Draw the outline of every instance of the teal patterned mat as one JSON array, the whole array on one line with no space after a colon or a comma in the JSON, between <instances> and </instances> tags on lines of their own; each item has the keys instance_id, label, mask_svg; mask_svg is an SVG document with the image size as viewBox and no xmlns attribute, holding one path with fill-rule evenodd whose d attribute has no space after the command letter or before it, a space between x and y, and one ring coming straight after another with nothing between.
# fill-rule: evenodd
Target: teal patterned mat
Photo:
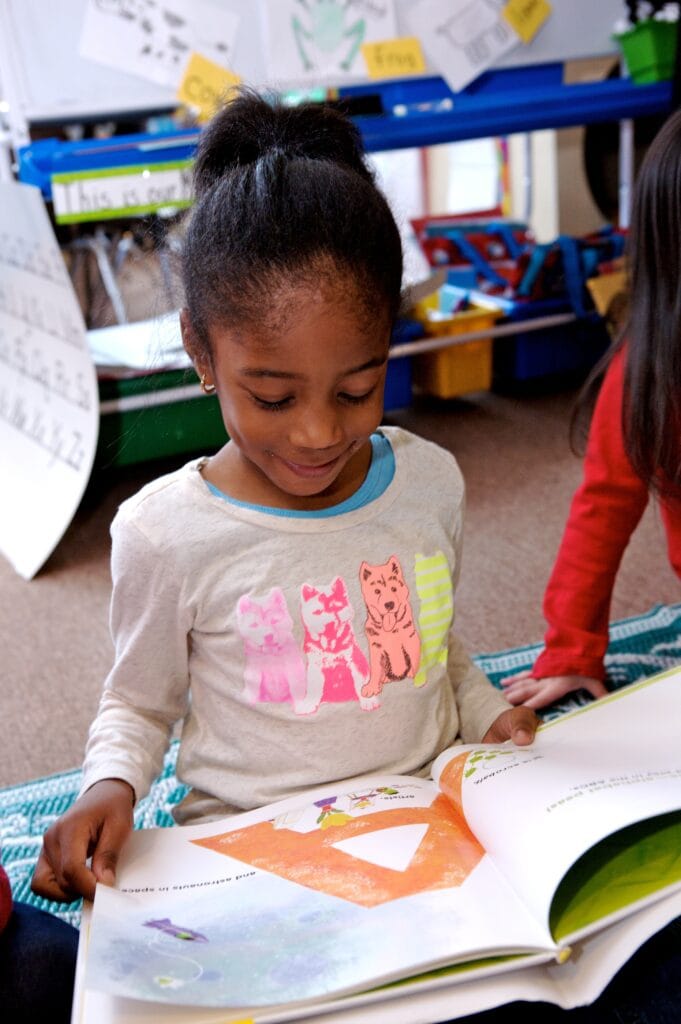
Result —
<instances>
[{"instance_id":1,"label":"teal patterned mat","mask_svg":"<svg viewBox=\"0 0 681 1024\"><path fill-rule=\"evenodd\" d=\"M32 895L29 882L40 849L42 833L73 803L79 789L80 770L76 769L0 790L0 848L3 863L11 881L14 898L47 910L73 924L79 924L80 902L69 905L51 903ZM619 687L681 663L681 604L657 606L644 615L621 620L611 625L609 650L606 661L611 687ZM176 740L166 756L163 769L147 797L137 805L135 827L172 827L172 809L185 795L186 789L175 777L177 746ZM539 643L492 654L482 654L474 659L496 685L504 677L529 667L543 646ZM545 711L543 717L549 719L587 702L589 695L581 692Z\"/></svg>"}]
</instances>

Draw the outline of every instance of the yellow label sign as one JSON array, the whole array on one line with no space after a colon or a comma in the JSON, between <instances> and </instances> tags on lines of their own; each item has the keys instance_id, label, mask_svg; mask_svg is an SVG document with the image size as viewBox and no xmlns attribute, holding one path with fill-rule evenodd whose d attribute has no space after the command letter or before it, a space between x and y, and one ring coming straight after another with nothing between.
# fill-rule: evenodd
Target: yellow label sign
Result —
<instances>
[{"instance_id":1,"label":"yellow label sign","mask_svg":"<svg viewBox=\"0 0 681 1024\"><path fill-rule=\"evenodd\" d=\"M530 42L551 13L552 9L548 0L509 0L501 13L521 39L526 44Z\"/></svg>"},{"instance_id":2,"label":"yellow label sign","mask_svg":"<svg viewBox=\"0 0 681 1024\"><path fill-rule=\"evenodd\" d=\"M177 92L178 99L198 111L198 121L207 121L224 103L231 89L241 82L241 77L197 53L193 53L190 58L184 75Z\"/></svg>"},{"instance_id":3,"label":"yellow label sign","mask_svg":"<svg viewBox=\"0 0 681 1024\"><path fill-rule=\"evenodd\" d=\"M362 44L361 49L369 77L373 79L399 77L415 74L423 74L426 70L425 61L419 40L415 37L404 37L380 42Z\"/></svg>"}]
</instances>

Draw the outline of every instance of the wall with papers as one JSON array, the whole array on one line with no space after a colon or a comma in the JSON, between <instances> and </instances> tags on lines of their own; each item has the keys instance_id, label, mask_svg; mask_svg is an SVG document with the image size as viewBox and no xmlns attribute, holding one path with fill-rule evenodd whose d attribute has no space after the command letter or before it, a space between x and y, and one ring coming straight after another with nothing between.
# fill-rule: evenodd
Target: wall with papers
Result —
<instances>
[{"instance_id":1,"label":"wall with papers","mask_svg":"<svg viewBox=\"0 0 681 1024\"><path fill-rule=\"evenodd\" d=\"M220 55L214 39L203 37L204 18L220 30L222 55L230 69L255 86L274 81L293 86L311 83L333 85L366 80L367 74L362 59L352 52L362 28L365 42L397 35L418 35L423 45L430 28L445 28L451 63L476 50L481 64L489 58L490 30L506 0L342 0L333 3L304 0L165 0L163 5L119 0L97 5L93 0L61 0L58 17L49 16L45 0L0 0L0 17L7 46L0 41L0 72L16 94L22 116L30 121L173 107L175 90L162 71L171 67L174 56L188 55L189 49L199 49L214 59ZM610 32L624 12L623 0L553 0L548 16L529 43L516 42L493 59L495 68L556 61L615 52ZM335 51L335 42L345 58L352 58L348 70L326 66L317 58ZM426 51L426 74L441 72ZM164 21L149 21L153 8L166 12ZM334 9L323 23L319 17L322 7ZM147 20L149 32L135 31L136 17L138 27ZM303 67L311 57L317 62L314 70ZM136 48L135 40L146 38L148 46ZM86 18L92 19L87 33ZM107 26L104 36L98 29Z\"/></svg>"}]
</instances>

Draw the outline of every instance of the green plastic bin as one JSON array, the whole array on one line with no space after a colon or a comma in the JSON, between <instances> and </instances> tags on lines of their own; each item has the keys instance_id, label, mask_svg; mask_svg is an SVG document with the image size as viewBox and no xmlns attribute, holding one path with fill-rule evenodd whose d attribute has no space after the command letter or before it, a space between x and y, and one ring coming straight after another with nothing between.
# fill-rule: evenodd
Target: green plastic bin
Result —
<instances>
[{"instance_id":1,"label":"green plastic bin","mask_svg":"<svg viewBox=\"0 0 681 1024\"><path fill-rule=\"evenodd\" d=\"M124 466L182 454L211 453L223 445L227 438L216 396L202 395L196 374L190 369L167 371L121 380L103 379L98 383L101 409L99 435L95 462L99 466Z\"/></svg>"},{"instance_id":2,"label":"green plastic bin","mask_svg":"<svg viewBox=\"0 0 681 1024\"><path fill-rule=\"evenodd\" d=\"M622 51L630 78L635 84L644 84L667 80L673 77L675 64L678 28L678 23L653 19L648 19L635 25L628 31L613 37Z\"/></svg>"}]
</instances>

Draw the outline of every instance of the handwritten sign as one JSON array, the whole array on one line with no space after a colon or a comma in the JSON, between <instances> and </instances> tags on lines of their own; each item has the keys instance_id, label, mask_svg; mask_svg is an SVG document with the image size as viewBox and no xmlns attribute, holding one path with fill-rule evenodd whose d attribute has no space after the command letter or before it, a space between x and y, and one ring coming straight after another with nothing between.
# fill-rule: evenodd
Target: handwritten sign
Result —
<instances>
[{"instance_id":1,"label":"handwritten sign","mask_svg":"<svg viewBox=\"0 0 681 1024\"><path fill-rule=\"evenodd\" d=\"M503 17L508 21L512 28L526 45L532 40L552 11L551 5L545 0L509 0L502 12Z\"/></svg>"},{"instance_id":2,"label":"handwritten sign","mask_svg":"<svg viewBox=\"0 0 681 1024\"><path fill-rule=\"evenodd\" d=\"M139 215L165 209L177 209L188 207L192 201L192 159L155 164L125 166L114 168L52 174L51 182L56 223L70 223Z\"/></svg>"},{"instance_id":3,"label":"handwritten sign","mask_svg":"<svg viewBox=\"0 0 681 1024\"><path fill-rule=\"evenodd\" d=\"M53 551L75 513L90 475L97 441L99 418L98 388L82 316L39 190L15 183L0 183L0 440L2 488L0 507L0 548L21 576L31 579Z\"/></svg>"},{"instance_id":4,"label":"handwritten sign","mask_svg":"<svg viewBox=\"0 0 681 1024\"><path fill-rule=\"evenodd\" d=\"M419 41L416 37L404 37L382 42L364 44L361 49L366 65L369 78L376 79L407 76L413 74L423 74L426 70L426 65Z\"/></svg>"},{"instance_id":5,"label":"handwritten sign","mask_svg":"<svg viewBox=\"0 0 681 1024\"><path fill-rule=\"evenodd\" d=\"M80 56L119 70L142 77L173 89L177 89L190 55L195 51L224 66L228 66L233 54L239 21L238 15L209 0L163 0L162 4L143 0L138 2L86 0L79 43Z\"/></svg>"},{"instance_id":6,"label":"handwritten sign","mask_svg":"<svg viewBox=\"0 0 681 1024\"><path fill-rule=\"evenodd\" d=\"M430 64L437 69L453 91L461 90L512 48L520 43L520 38L500 12L506 0L485 0L485 4L469 0L421 0L405 5L404 17L412 33L418 37Z\"/></svg>"},{"instance_id":7,"label":"handwritten sign","mask_svg":"<svg viewBox=\"0 0 681 1024\"><path fill-rule=\"evenodd\" d=\"M179 100L198 111L198 120L201 122L209 120L218 109L223 105L231 90L242 81L240 77L223 67L195 52L190 58L176 96Z\"/></svg>"}]
</instances>

